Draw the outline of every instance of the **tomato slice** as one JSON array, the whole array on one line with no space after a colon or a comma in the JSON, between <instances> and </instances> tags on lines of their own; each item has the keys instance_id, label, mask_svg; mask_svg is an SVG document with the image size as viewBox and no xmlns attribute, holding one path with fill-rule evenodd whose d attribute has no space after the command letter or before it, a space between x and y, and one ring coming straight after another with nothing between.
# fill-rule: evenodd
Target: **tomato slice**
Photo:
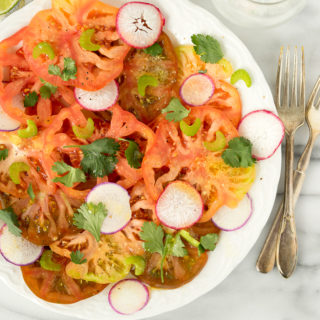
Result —
<instances>
[{"instance_id":1,"label":"tomato slice","mask_svg":"<svg viewBox=\"0 0 320 320\"><path fill-rule=\"evenodd\" d=\"M216 131L221 131L225 136L227 141L239 135L238 132L229 120L218 110L209 106L203 107L193 107L186 121L193 123L197 117L202 121L201 127L195 136L191 137L185 136L181 131L177 123L162 120L159 124L156 133L156 139L154 145L146 155L143 161L142 167L144 180L146 185L146 189L151 198L156 201L167 184L172 181L179 180L187 181L197 189L200 193L204 202L204 214L201 221L208 221L222 205L227 205L231 207L235 207L248 191L254 181L255 175L255 167L243 168L233 168L225 164L221 157L222 151L216 152L211 152L206 149L203 144L204 141L214 141Z\"/></svg>"},{"instance_id":2,"label":"tomato slice","mask_svg":"<svg viewBox=\"0 0 320 320\"><path fill-rule=\"evenodd\" d=\"M71 304L95 295L102 291L106 286L106 284L100 284L92 282L75 280L68 276L65 271L65 267L68 260L57 255L53 254L52 260L56 263L58 263L62 266L61 271L49 271L41 268L38 261L31 265L21 267L22 274L25 282L30 289L35 295L44 300L52 303L67 304Z\"/></svg>"},{"instance_id":3,"label":"tomato slice","mask_svg":"<svg viewBox=\"0 0 320 320\"><path fill-rule=\"evenodd\" d=\"M116 282L127 276L130 271L131 266L125 263L126 257L133 255L141 255L145 252L142 247L142 243L139 239L139 234L144 220L132 220L126 228L112 235L101 235L101 240L97 243L94 238L89 232L85 231L79 234L64 237L50 246L52 251L65 257L69 258L72 251L81 250L88 262L79 265L69 262L66 268L66 272L70 277L104 284L112 282Z\"/></svg>"},{"instance_id":4,"label":"tomato slice","mask_svg":"<svg viewBox=\"0 0 320 320\"><path fill-rule=\"evenodd\" d=\"M122 76L122 82L120 86L120 104L124 109L133 113L137 118L143 122L148 123L155 119L168 104L172 96L177 94L174 89L177 79L177 62L174 49L168 36L164 32L159 37L158 42L164 50L161 56L153 56L146 53L142 50L133 49L127 56ZM147 86L145 97L140 97L138 93L138 79L144 75L151 75L159 81L159 85L155 87Z\"/></svg>"},{"instance_id":5,"label":"tomato slice","mask_svg":"<svg viewBox=\"0 0 320 320\"><path fill-rule=\"evenodd\" d=\"M119 37L115 29L117 8L111 6L98 1L76 1L58 0L53 2L53 9L43 10L36 14L30 23L24 39L24 43L23 47L28 63L33 71L40 77L57 86L65 85L69 85L81 88L85 90L94 91L102 88L109 82L119 76L123 68L123 61L130 48ZM48 72L49 65L53 64L59 66L63 71L65 58L72 58L76 63L77 68L76 79L71 79L65 82L59 75L50 75ZM94 29L95 31L91 41L100 45L100 49L96 52L88 51L82 48L79 43L80 34L87 29ZM52 61L46 55L42 55L35 60L32 55L34 47L41 42L49 42L55 53L55 57Z\"/></svg>"}]
</instances>

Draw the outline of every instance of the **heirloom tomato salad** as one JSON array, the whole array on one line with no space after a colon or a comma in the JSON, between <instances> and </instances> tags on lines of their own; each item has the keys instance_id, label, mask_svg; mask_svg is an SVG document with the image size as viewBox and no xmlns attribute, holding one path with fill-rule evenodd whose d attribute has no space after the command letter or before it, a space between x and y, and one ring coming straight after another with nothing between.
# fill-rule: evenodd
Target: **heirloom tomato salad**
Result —
<instances>
[{"instance_id":1,"label":"heirloom tomato salad","mask_svg":"<svg viewBox=\"0 0 320 320\"><path fill-rule=\"evenodd\" d=\"M244 69L233 70L232 64L224 55L222 43L211 34L190 34L190 44L174 46L164 27L166 17L152 3L128 2L120 8L95 0L52 0L52 8L35 13L28 25L0 42L0 245L1 254L7 262L20 267L25 283L36 296L51 303L71 304L98 294L110 285L107 302L117 313L128 314L144 309L152 295L152 288L173 289L187 284L200 273L218 242L220 230L234 231L245 225L253 211L249 191L255 179L255 162L272 156L283 138L283 126L276 116L265 110L255 111L242 119L241 97L234 84L240 80L241 85L251 87L251 75ZM275 134L272 142L260 149L261 130L269 130L271 125Z\"/></svg>"}]
</instances>

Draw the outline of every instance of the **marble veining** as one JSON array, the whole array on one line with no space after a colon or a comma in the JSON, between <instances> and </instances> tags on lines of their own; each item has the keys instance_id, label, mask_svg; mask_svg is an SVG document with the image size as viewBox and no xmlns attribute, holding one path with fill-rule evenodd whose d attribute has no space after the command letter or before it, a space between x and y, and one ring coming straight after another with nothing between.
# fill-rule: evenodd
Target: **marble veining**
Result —
<instances>
[{"instance_id":1,"label":"marble veining","mask_svg":"<svg viewBox=\"0 0 320 320\"><path fill-rule=\"evenodd\" d=\"M320 138L315 148L302 192L296 208L296 219L299 247L299 255L297 269L293 276L288 280L281 277L276 269L268 275L258 273L255 269L255 262L283 192L283 176L280 182L279 192L273 213L268 223L256 244L244 261L238 266L226 280L212 291L188 305L175 311L152 318L152 320L186 319L247 320L293 320L297 319L312 320L320 318L320 309L319 305L320 291L320 196ZM252 30L236 26L222 19L229 28L243 40L261 67L270 85L274 89L276 66L280 45L304 45L306 53L307 83L307 93L311 91L313 84L320 73L320 45L318 32L320 28L320 0L309 0L306 8L300 14L284 24L273 28L261 30ZM60 320L71 320L71 318L51 313L20 298L2 283L0 283L0 319L13 320L29 320L33 319ZM296 157L300 156L307 138L308 131L306 126L298 132L296 142ZM212 3L215 0L192 0L218 16Z\"/></svg>"}]
</instances>

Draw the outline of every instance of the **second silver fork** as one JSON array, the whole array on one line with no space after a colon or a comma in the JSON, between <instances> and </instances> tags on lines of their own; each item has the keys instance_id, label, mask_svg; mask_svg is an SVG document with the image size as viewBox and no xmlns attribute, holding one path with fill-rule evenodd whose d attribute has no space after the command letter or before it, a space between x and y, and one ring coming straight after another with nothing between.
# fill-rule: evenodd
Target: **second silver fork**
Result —
<instances>
[{"instance_id":1,"label":"second silver fork","mask_svg":"<svg viewBox=\"0 0 320 320\"><path fill-rule=\"evenodd\" d=\"M283 216L280 228L277 242L276 259L277 265L280 272L286 278L290 277L294 270L297 262L297 248L296 231L294 215L293 190L293 170L294 148L294 135L297 129L303 125L305 117L305 75L304 52L302 47L301 56L301 69L300 73L299 90L298 87L298 60L297 47L294 52L293 73L291 87L291 98L290 95L290 51L288 47L286 54L284 77L284 81L282 81L283 49L281 49L277 77L277 95L276 104L279 115L285 126L286 145L285 172L285 184L284 205ZM298 90L300 94L298 99Z\"/></svg>"}]
</instances>

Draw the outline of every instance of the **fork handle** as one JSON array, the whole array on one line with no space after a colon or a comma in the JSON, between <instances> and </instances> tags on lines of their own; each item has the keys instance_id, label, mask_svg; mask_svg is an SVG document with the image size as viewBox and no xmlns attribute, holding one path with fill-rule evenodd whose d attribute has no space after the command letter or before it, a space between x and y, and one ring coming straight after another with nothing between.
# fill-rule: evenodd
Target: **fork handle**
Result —
<instances>
[{"instance_id":1,"label":"fork handle","mask_svg":"<svg viewBox=\"0 0 320 320\"><path fill-rule=\"evenodd\" d=\"M272 225L262 248L259 256L256 263L256 267L259 272L266 273L270 272L274 267L276 255L276 249L277 239L280 227L281 218L283 214L283 200L279 206L279 207ZM295 205L300 194L304 180L305 176L305 172L308 167L313 147L317 137L317 134L312 134L310 131L309 139L307 144L298 162L297 169L294 173L293 184L293 193L294 205Z\"/></svg>"}]
</instances>

